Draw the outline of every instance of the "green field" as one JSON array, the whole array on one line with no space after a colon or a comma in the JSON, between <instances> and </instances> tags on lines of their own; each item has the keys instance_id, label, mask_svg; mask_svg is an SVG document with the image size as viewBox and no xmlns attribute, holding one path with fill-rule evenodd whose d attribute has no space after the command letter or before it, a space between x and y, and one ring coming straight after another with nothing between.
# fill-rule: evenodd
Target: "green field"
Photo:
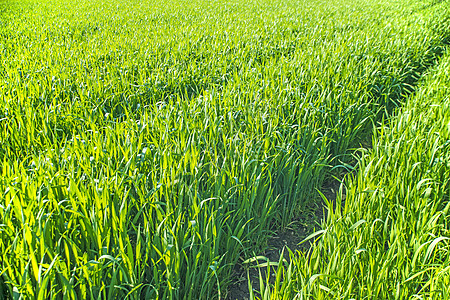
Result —
<instances>
[{"instance_id":1,"label":"green field","mask_svg":"<svg viewBox=\"0 0 450 300\"><path fill-rule=\"evenodd\" d=\"M233 299L247 297L257 299L450 299L450 28L450 2L446 0L248 0L135 1L127 0L0 0L0 299ZM275 233L298 228L300 218L310 235L303 250L280 249L289 259L268 262L263 255ZM248 271L248 294L234 293L239 270ZM343 182L335 200L326 198L324 190L337 180ZM326 217L318 224L314 223L316 207L324 207Z\"/></svg>"}]
</instances>

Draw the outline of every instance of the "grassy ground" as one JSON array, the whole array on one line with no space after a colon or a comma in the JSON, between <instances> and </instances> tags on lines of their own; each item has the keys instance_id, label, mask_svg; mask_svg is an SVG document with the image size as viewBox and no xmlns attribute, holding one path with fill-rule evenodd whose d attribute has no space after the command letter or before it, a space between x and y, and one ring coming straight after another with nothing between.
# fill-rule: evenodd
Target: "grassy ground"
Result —
<instances>
[{"instance_id":1,"label":"grassy ground","mask_svg":"<svg viewBox=\"0 0 450 300\"><path fill-rule=\"evenodd\" d=\"M450 228L449 224L450 186L450 53L447 53L437 66L428 73L414 96L407 101L403 108L399 109L391 120L382 123L376 132L373 148L362 153L356 173L345 181L347 196L343 205L328 204L329 214L321 230L313 235L317 240L315 246L306 254L299 252L295 255L291 252L291 263L285 267L282 263L276 271L280 280L270 287L267 283L262 289L265 299L351 299L450 299L450 266Z\"/></svg>"},{"instance_id":2,"label":"grassy ground","mask_svg":"<svg viewBox=\"0 0 450 300\"><path fill-rule=\"evenodd\" d=\"M334 175L350 171L355 162L354 150L369 141L374 124L393 112L417 86L423 73L443 54L450 33L448 3L424 1L265 1L113 1L7 1L0 1L0 245L0 294L7 298L144 298L200 299L225 298L235 266L264 249L274 228L282 228L310 208L318 197L317 188ZM357 267L339 255L358 250L358 254L373 257L373 268L391 247L380 249L343 247L332 253L323 234L323 243L308 256L298 256L295 277L282 281L288 296L303 290L304 295L320 295L324 287L342 295L387 295L394 287L382 285L380 279L391 280L391 268L371 274L371 285L354 270L346 274L358 283L324 283L316 271L347 266ZM372 198L383 193L370 191L357 192L344 208L370 201L381 210ZM439 183L435 177L430 181L408 179L408 183L416 184L417 193ZM420 274L407 263L410 282L426 281L431 271ZM374 231L396 225L391 214L373 223ZM354 211L352 231L365 229ZM383 166L363 159L358 169ZM446 242L433 244L424 262L437 255L432 249ZM331 225L339 218L339 210L328 216ZM381 131L373 143L384 142L386 131ZM428 225L409 225L425 232ZM275 286L272 296L281 295ZM426 243L414 237L410 242ZM412 287L400 292L408 295ZM443 154L439 139L436 146ZM449 178L444 169L442 179ZM431 200L435 192L426 193ZM430 124L420 127L428 131Z\"/></svg>"}]
</instances>

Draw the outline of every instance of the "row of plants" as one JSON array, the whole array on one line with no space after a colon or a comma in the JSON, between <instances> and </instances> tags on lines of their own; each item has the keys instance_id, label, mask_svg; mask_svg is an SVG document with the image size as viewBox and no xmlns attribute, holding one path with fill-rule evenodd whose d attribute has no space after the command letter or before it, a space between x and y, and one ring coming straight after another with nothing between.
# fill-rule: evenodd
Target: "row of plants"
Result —
<instances>
[{"instance_id":1,"label":"row of plants","mask_svg":"<svg viewBox=\"0 0 450 300\"><path fill-rule=\"evenodd\" d=\"M272 283L269 277L259 276L261 289L254 293L254 297L262 299L450 299L450 217L449 213L450 203L450 55L447 51L443 59L423 78L417 91L391 119L383 120L373 136L373 148L360 150L357 171L347 176L335 203L326 200L328 213L321 229L308 237L314 244L307 253L290 251L290 264L282 260L275 263L271 273L276 272L276 279Z\"/></svg>"},{"instance_id":2,"label":"row of plants","mask_svg":"<svg viewBox=\"0 0 450 300\"><path fill-rule=\"evenodd\" d=\"M264 248L273 228L283 227L314 204L317 192L327 178L355 161L351 153L372 135L372 124L391 111L413 90L418 78L442 53L449 27L447 4L424 1L313 1L166 1L162 3L126 1L7 0L0 3L0 199L0 293L7 298L137 298L208 299L225 297L232 278L234 266Z\"/></svg>"}]
</instances>

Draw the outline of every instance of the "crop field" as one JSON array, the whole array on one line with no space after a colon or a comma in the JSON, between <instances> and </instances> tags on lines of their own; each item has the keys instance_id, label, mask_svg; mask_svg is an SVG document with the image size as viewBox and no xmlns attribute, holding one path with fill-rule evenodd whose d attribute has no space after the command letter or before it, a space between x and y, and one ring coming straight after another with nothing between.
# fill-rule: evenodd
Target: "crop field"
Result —
<instances>
[{"instance_id":1,"label":"crop field","mask_svg":"<svg viewBox=\"0 0 450 300\"><path fill-rule=\"evenodd\" d=\"M450 299L450 43L450 2L446 0L195 0L134 1L128 0L0 0L0 299L414 299ZM270 260L264 254L276 233L288 231L294 234L302 222L303 249L280 248L279 260ZM340 181L339 191L331 198L324 191L334 182ZM236 289L243 271L246 291ZM318 223L314 216L317 207L325 213Z\"/></svg>"}]
</instances>

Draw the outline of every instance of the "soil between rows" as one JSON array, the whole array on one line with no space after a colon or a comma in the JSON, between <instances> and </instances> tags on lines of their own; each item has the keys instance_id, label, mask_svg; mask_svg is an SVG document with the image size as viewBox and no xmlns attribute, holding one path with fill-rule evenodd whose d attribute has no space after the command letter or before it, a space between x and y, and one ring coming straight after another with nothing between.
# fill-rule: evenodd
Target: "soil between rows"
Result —
<instances>
[{"instance_id":1,"label":"soil between rows","mask_svg":"<svg viewBox=\"0 0 450 300\"><path fill-rule=\"evenodd\" d=\"M321 222L325 221L327 213L323 200L318 200L314 206L303 215L294 220L287 228L275 231L268 241L267 249L259 255L266 257L271 262L279 262L282 252L285 260L289 262L289 253L286 248L288 248L293 252L299 251L304 252L308 251L311 246L309 241L301 243L303 240L315 231L319 229ZM230 285L226 299L231 300L243 300L250 299L249 286L249 278L251 282L253 290L255 294L259 294L259 271L265 279L266 266L260 268L245 266L241 263L235 266L231 287ZM337 179L333 179L326 182L321 190L324 196L331 202L336 204L337 195L341 186L341 181ZM342 199L345 202L345 189ZM272 272L271 279L275 278ZM243 261L247 258L240 258Z\"/></svg>"}]
</instances>

